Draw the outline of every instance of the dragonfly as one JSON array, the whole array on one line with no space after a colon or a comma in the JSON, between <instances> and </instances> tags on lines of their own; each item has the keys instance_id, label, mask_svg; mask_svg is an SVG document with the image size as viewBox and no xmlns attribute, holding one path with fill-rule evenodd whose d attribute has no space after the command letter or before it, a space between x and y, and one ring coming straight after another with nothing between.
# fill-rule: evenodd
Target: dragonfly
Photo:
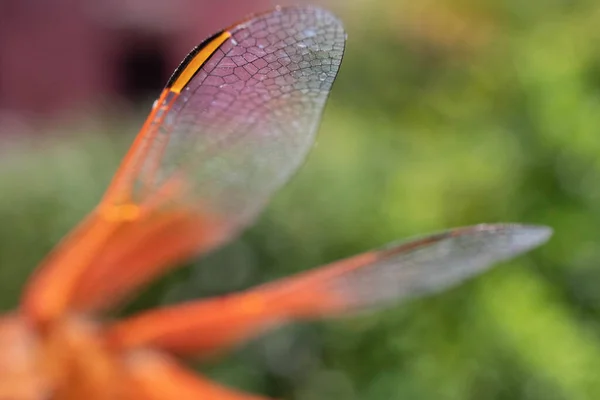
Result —
<instances>
[{"instance_id":1,"label":"dragonfly","mask_svg":"<svg viewBox=\"0 0 600 400\"><path fill-rule=\"evenodd\" d=\"M235 293L147 310L118 319L107 318L107 312L122 304L143 287L187 259L207 254L231 240L257 218L271 196L290 178L310 150L345 50L346 35L341 21L327 10L310 6L290 6L251 16L209 37L189 53L167 83L99 204L41 263L25 285L18 309L0 317L0 400L156 400L189 399L234 400L267 399L259 395L247 394L205 378L187 368L184 362L231 349L273 327L287 323L369 311L446 289L488 269L493 264L522 254L548 241L552 231L546 226L501 223L458 228L390 245Z\"/></svg>"}]
</instances>

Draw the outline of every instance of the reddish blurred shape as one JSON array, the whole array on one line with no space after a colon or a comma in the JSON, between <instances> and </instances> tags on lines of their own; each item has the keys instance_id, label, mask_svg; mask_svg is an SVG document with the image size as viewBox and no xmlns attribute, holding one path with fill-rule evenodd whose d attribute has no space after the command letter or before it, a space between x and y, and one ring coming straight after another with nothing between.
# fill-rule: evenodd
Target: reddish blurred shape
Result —
<instances>
[{"instance_id":1,"label":"reddish blurred shape","mask_svg":"<svg viewBox=\"0 0 600 400\"><path fill-rule=\"evenodd\" d=\"M269 0L231 0L227 1L193 0L105 0L101 1L61 0L2 0L0 6L0 113L27 116L56 116L68 110L81 110L99 103L123 98L132 102L155 98L171 73L185 54L212 32L229 25L251 13L268 9L273 6Z\"/></svg>"}]
</instances>

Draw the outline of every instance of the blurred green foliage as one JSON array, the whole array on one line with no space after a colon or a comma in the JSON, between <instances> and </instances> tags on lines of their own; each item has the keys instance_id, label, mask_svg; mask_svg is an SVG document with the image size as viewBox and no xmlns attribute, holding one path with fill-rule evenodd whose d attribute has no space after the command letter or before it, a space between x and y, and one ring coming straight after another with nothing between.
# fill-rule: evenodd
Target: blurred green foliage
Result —
<instances>
[{"instance_id":1,"label":"blurred green foliage","mask_svg":"<svg viewBox=\"0 0 600 400\"><path fill-rule=\"evenodd\" d=\"M299 175L275 199L256 225L230 246L163 279L125 312L170 302L233 291L369 249L399 238L467 224L501 221L541 223L554 227L556 234L547 246L449 292L371 315L283 328L258 339L221 361L201 366L201 370L226 383L274 396L307 400L318 399L478 399L579 400L600 398L600 248L600 23L600 5L592 1L431 1L415 4L382 0L341 5L338 11L348 23L349 41L346 55L315 149ZM129 140L104 131L135 131L136 124L81 128L61 140L31 139L29 143L3 143L0 155L0 300L4 309L15 307L22 284L39 260L97 202Z\"/></svg>"}]
</instances>

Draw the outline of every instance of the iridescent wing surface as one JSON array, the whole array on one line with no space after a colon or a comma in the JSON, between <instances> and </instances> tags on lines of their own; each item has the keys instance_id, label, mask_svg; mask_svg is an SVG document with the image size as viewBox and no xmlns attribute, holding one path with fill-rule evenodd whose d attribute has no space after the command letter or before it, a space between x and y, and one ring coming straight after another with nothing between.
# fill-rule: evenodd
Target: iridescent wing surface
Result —
<instances>
[{"instance_id":1,"label":"iridescent wing surface","mask_svg":"<svg viewBox=\"0 0 600 400\"><path fill-rule=\"evenodd\" d=\"M193 51L176 71L156 105L154 118L122 166L104 202L146 204L159 194L178 188L185 196L168 198L177 201L188 199L191 205L202 203L204 210L223 216L233 226L246 225L260 210L272 193L286 181L304 159L312 144L327 99L341 62L346 36L341 23L329 12L313 7L290 7L261 15L216 34Z\"/></svg>"},{"instance_id":2,"label":"iridescent wing surface","mask_svg":"<svg viewBox=\"0 0 600 400\"><path fill-rule=\"evenodd\" d=\"M190 53L172 76L123 162L100 205L77 230L62 243L38 271L25 294L24 307L35 320L53 319L70 307L80 310L93 310L112 305L129 292L160 274L175 263L200 253L206 252L228 240L254 219L271 196L301 164L312 145L324 107L342 59L346 35L339 20L327 11L311 6L280 8L248 19L210 37Z\"/></svg>"}]
</instances>

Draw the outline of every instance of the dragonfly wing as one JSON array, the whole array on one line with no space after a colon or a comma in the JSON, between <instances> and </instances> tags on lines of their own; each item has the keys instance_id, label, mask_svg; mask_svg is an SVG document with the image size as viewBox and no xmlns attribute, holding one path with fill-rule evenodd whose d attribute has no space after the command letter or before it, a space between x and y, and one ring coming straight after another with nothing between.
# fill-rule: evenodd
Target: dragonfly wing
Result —
<instances>
[{"instance_id":1,"label":"dragonfly wing","mask_svg":"<svg viewBox=\"0 0 600 400\"><path fill-rule=\"evenodd\" d=\"M154 109L153 118L126 159L105 199L107 205L128 201L137 204L154 203L161 193L170 193L165 201L186 201L188 205L202 204L203 210L220 216L236 229L249 223L262 208L273 193L284 183L303 161L312 145L324 107L342 59L346 35L340 22L329 12L313 7L288 7L258 16L236 25L210 38L190 54L174 74ZM178 187L177 196L170 195L171 187Z\"/></svg>"},{"instance_id":2,"label":"dragonfly wing","mask_svg":"<svg viewBox=\"0 0 600 400\"><path fill-rule=\"evenodd\" d=\"M270 197L284 183L303 161L313 142L325 104L340 65L345 43L345 33L340 22L329 12L313 7L287 7L250 18L212 36L192 51L172 76L123 162L99 207L82 227L56 250L30 284L23 304L36 319L52 319L69 307L88 311L115 304L122 296L159 275L175 263L199 253L204 253L228 240L254 219Z\"/></svg>"},{"instance_id":3,"label":"dragonfly wing","mask_svg":"<svg viewBox=\"0 0 600 400\"><path fill-rule=\"evenodd\" d=\"M308 319L355 312L386 306L400 301L444 290L484 271L496 263L509 259L532 249L547 241L552 233L548 227L504 224L459 228L364 253L311 271L264 285L245 292L218 299L204 300L146 312L116 324L107 335L117 347L126 348L152 346L181 355L206 355L236 344L276 324L295 319Z\"/></svg>"},{"instance_id":4,"label":"dragonfly wing","mask_svg":"<svg viewBox=\"0 0 600 400\"><path fill-rule=\"evenodd\" d=\"M505 261L539 246L550 238L553 230L544 226L530 226L511 224L482 225L452 230L397 245L392 245L374 252L372 263L362 263L360 259L349 259L331 267L329 274L305 276L305 296L310 291L323 297L323 302L306 301L306 312L308 316L322 313L357 311L385 306L399 300L418 297L442 291L483 272L499 262Z\"/></svg>"}]
</instances>

